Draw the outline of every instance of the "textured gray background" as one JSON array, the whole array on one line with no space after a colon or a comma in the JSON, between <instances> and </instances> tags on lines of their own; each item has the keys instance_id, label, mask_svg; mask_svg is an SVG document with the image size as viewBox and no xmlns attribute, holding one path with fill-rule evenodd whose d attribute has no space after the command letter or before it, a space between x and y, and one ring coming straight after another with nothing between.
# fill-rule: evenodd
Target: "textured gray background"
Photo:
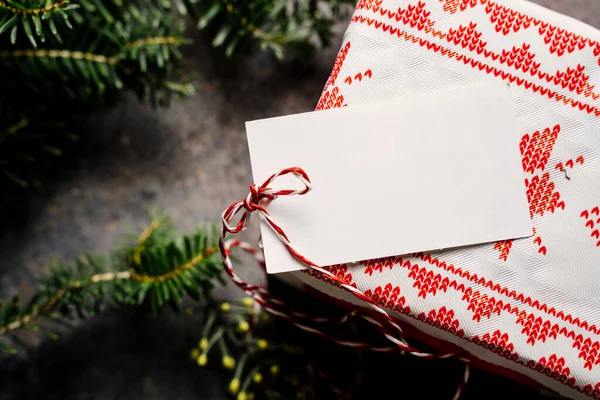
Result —
<instances>
[{"instance_id":1,"label":"textured gray background","mask_svg":"<svg viewBox=\"0 0 600 400\"><path fill-rule=\"evenodd\" d=\"M175 102L170 109L154 111L131 98L116 110L102 113L85 122L85 131L91 138L77 162L35 199L23 225L0 234L0 292L5 296L16 291L30 294L32 277L44 271L47 261L56 258L68 259L83 251L107 252L114 246L121 233L134 231L144 224L145 208L158 205L165 209L182 231L189 231L203 221L217 221L223 208L246 195L251 178L244 127L247 120L313 110L333 62L344 27L340 27L333 47L320 52L309 65L276 64L263 55L247 61L225 65L210 54L200 37L188 51L187 71L198 74L198 93L192 98ZM224 398L223 384L213 375L186 364L189 346L197 337L198 326L170 316L154 319L139 319L131 312L94 319L74 334L64 336L57 344L45 341L38 350L31 353L29 359L3 360L0 366L0 398L72 398L76 399L143 398ZM600 26L600 0L536 0L540 4L574 17L596 27ZM527 390L481 373L469 397L480 397L494 384L508 394L531 395ZM416 367L424 373L437 373L435 367Z\"/></svg>"}]
</instances>

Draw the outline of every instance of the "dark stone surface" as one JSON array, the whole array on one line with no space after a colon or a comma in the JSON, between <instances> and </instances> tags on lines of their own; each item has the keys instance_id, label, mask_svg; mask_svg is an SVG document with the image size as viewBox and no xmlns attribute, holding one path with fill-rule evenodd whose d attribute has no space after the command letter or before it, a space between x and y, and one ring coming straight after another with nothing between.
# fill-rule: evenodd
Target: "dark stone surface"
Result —
<instances>
[{"instance_id":1,"label":"dark stone surface","mask_svg":"<svg viewBox=\"0 0 600 400\"><path fill-rule=\"evenodd\" d=\"M84 123L86 132L90 138L77 162L35 199L28 214L29 218L20 226L0 233L0 292L3 297L15 292L30 293L34 276L44 271L48 260L58 257L66 260L83 251L107 252L116 244L121 233L135 231L144 223L145 208L159 204L183 231L189 231L203 221L217 221L224 207L245 195L251 178L243 123L248 120L312 110L333 63L339 41L329 50L319 52L315 59L305 65L291 63L277 64L264 55L245 61L224 63L211 55L200 37L196 45L187 50L189 71L198 74L198 94L189 99L174 102L170 109L154 111L130 98L116 110L100 113ZM29 356L3 360L0 364L0 398L99 399L226 399L224 384L215 373L198 368L188 362L187 352L199 336L199 325L188 320L169 316L152 319L124 311L94 319L57 342L43 341L40 347L33 334L29 341L35 347ZM422 396L434 393L450 399L453 385L460 377L460 370L440 363L423 364L403 358L394 361L398 369L409 374L402 384L414 383L422 386ZM535 397L530 391L504 379L476 372L467 398L487 397L491 390L498 395ZM594 26L600 26L600 3L596 0L537 0L543 5L578 18ZM367 384L380 390L382 384L375 375ZM422 377L440 379L440 385L429 385ZM382 368L379 359L370 369ZM393 390L399 394L402 390L399 382Z\"/></svg>"}]
</instances>

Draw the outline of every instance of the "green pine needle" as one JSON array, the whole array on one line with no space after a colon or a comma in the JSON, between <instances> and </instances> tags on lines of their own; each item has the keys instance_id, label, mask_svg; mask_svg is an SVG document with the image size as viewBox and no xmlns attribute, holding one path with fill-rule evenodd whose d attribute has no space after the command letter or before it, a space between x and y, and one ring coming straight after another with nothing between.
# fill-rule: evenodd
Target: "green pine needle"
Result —
<instances>
[{"instance_id":1,"label":"green pine needle","mask_svg":"<svg viewBox=\"0 0 600 400\"><path fill-rule=\"evenodd\" d=\"M166 305L177 308L186 296L198 299L210 291L214 286L213 281L220 278L222 267L217 249L216 230L212 227L204 227L191 236L185 236L180 240L173 239L173 230L165 217L156 217L129 247L117 251L108 258L89 255L76 259L71 266L57 261L49 265L50 274L40 279L36 292L30 301L22 306L17 295L0 307L0 337L32 325L39 327L35 322L39 318L78 320L88 318L103 311L106 300L114 307L134 304L145 305L157 313Z\"/></svg>"}]
</instances>

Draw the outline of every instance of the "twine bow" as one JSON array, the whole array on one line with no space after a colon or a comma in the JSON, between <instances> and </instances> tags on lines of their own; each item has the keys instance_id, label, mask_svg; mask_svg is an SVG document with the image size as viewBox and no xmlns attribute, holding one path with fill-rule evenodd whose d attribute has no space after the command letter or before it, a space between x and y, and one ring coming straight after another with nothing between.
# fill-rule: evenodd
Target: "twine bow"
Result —
<instances>
[{"instance_id":1,"label":"twine bow","mask_svg":"<svg viewBox=\"0 0 600 400\"><path fill-rule=\"evenodd\" d=\"M282 228L275 223L268 212L261 204L264 200L273 201L279 196L306 195L312 188L309 176L299 167L290 167L271 175L261 186L251 185L249 194L244 200L234 203L225 210L222 216L222 234L220 240L220 249L226 271L235 283L269 312L291 322L299 328L346 346L358 348L368 348L374 351L388 352L395 351L405 352L424 359L457 358L465 362L465 370L462 381L453 400L459 399L468 380L470 372L468 359L461 356L457 353L433 354L419 351L408 344L404 337L402 329L391 316L372 299L361 291L329 271L306 258L294 248ZM232 248L239 247L254 256L262 267L265 267L263 254L250 245L238 240L225 240L227 234L235 234L245 229L249 221L251 214L257 210L293 256L304 265L345 289L364 302L367 307L353 310L341 319L315 316L290 309L285 303L275 298L263 287L244 282L235 272L230 255ZM307 320L313 323L342 323L355 315L360 315L375 326L394 346L374 346L367 342L350 341L336 338L305 322ZM303 189L287 189L275 190L270 186L279 176L294 175L303 185ZM243 213L236 224L231 222L239 212Z\"/></svg>"},{"instance_id":2,"label":"twine bow","mask_svg":"<svg viewBox=\"0 0 600 400\"><path fill-rule=\"evenodd\" d=\"M312 188L311 183L306 173L302 169L295 167L284 169L275 174L271 175L263 184L258 187L254 184L250 185L250 192L244 200L233 204L224 212L222 217L224 229L229 233L233 234L238 233L246 227L249 221L252 212L257 211L270 220L269 215L265 208L259 204L264 200L273 200L279 196L303 195L309 192ZM304 184L304 189L287 189L277 190L270 188L271 184L279 177L289 174L294 176ZM245 209L244 213L241 217L236 225L232 226L230 222L240 210Z\"/></svg>"}]
</instances>

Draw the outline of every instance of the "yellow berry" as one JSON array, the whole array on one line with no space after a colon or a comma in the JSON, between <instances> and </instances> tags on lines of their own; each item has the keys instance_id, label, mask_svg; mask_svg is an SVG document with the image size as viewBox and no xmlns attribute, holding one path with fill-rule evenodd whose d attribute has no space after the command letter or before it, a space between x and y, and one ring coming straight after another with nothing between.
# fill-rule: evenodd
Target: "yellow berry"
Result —
<instances>
[{"instance_id":1,"label":"yellow berry","mask_svg":"<svg viewBox=\"0 0 600 400\"><path fill-rule=\"evenodd\" d=\"M223 302L220 307L221 311L226 312L230 311L231 307L230 303L226 302Z\"/></svg>"},{"instance_id":2,"label":"yellow berry","mask_svg":"<svg viewBox=\"0 0 600 400\"><path fill-rule=\"evenodd\" d=\"M235 378L230 382L229 386L229 390L232 394L236 394L238 391L240 387L240 383L239 379Z\"/></svg>"},{"instance_id":3,"label":"yellow berry","mask_svg":"<svg viewBox=\"0 0 600 400\"><path fill-rule=\"evenodd\" d=\"M193 359L197 359L200 355L200 350L196 348L194 348L191 353L192 360Z\"/></svg>"},{"instance_id":4,"label":"yellow berry","mask_svg":"<svg viewBox=\"0 0 600 400\"><path fill-rule=\"evenodd\" d=\"M231 13L233 10L233 6L230 2L226 7L228 12Z\"/></svg>"},{"instance_id":5,"label":"yellow berry","mask_svg":"<svg viewBox=\"0 0 600 400\"><path fill-rule=\"evenodd\" d=\"M208 346L208 340L206 338L202 338L199 342L199 348L202 350L206 350Z\"/></svg>"},{"instance_id":6,"label":"yellow berry","mask_svg":"<svg viewBox=\"0 0 600 400\"><path fill-rule=\"evenodd\" d=\"M255 397L254 393L249 393L247 399L248 400L254 400L255 398Z\"/></svg>"},{"instance_id":7,"label":"yellow berry","mask_svg":"<svg viewBox=\"0 0 600 400\"><path fill-rule=\"evenodd\" d=\"M247 400L248 398L247 394L244 392L240 392L239 394L238 392L237 399L235 400Z\"/></svg>"},{"instance_id":8,"label":"yellow berry","mask_svg":"<svg viewBox=\"0 0 600 400\"><path fill-rule=\"evenodd\" d=\"M257 372L258 373L255 373L253 377L253 381L258 384L259 383L262 381L262 374L261 374Z\"/></svg>"},{"instance_id":9,"label":"yellow berry","mask_svg":"<svg viewBox=\"0 0 600 400\"><path fill-rule=\"evenodd\" d=\"M247 321L241 320L238 325L238 329L242 332L247 332L249 329L249 324Z\"/></svg>"},{"instance_id":10,"label":"yellow berry","mask_svg":"<svg viewBox=\"0 0 600 400\"><path fill-rule=\"evenodd\" d=\"M257 344L258 348L263 350L267 348L268 346L268 341L267 341L263 339L259 339L257 342Z\"/></svg>"},{"instance_id":11,"label":"yellow berry","mask_svg":"<svg viewBox=\"0 0 600 400\"><path fill-rule=\"evenodd\" d=\"M270 372L274 375L278 374L279 370L279 366L275 364L270 367Z\"/></svg>"},{"instance_id":12,"label":"yellow berry","mask_svg":"<svg viewBox=\"0 0 600 400\"><path fill-rule=\"evenodd\" d=\"M241 301L243 305L249 307L253 305L254 304L254 300L252 297L249 297L242 299L242 301Z\"/></svg>"},{"instance_id":13,"label":"yellow berry","mask_svg":"<svg viewBox=\"0 0 600 400\"><path fill-rule=\"evenodd\" d=\"M188 316L192 316L194 311L192 307L187 307L185 311Z\"/></svg>"},{"instance_id":14,"label":"yellow berry","mask_svg":"<svg viewBox=\"0 0 600 400\"><path fill-rule=\"evenodd\" d=\"M200 366L205 366L207 363L207 355L204 353L202 353L197 359L197 364Z\"/></svg>"},{"instance_id":15,"label":"yellow berry","mask_svg":"<svg viewBox=\"0 0 600 400\"><path fill-rule=\"evenodd\" d=\"M234 368L236 363L235 360L235 359L230 356L224 356L222 359L222 363L225 368L230 369L230 370Z\"/></svg>"}]
</instances>

